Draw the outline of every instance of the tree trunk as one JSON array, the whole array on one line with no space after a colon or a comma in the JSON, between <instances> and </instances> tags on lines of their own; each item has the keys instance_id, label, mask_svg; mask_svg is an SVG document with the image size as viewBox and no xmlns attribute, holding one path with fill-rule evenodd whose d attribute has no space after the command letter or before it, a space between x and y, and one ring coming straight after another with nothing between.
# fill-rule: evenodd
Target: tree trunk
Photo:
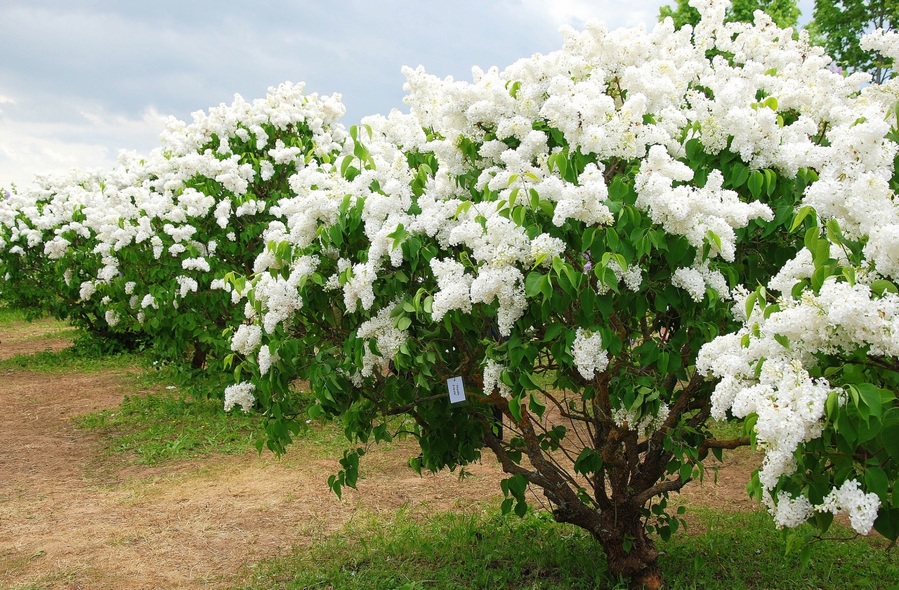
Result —
<instances>
[{"instance_id":1,"label":"tree trunk","mask_svg":"<svg viewBox=\"0 0 899 590\"><path fill-rule=\"evenodd\" d=\"M591 531L603 547L612 574L631 579L631 587L637 589L656 590L662 587L663 583L662 575L657 563L659 553L644 527L640 508L625 505L600 513L601 531Z\"/></svg>"},{"instance_id":2,"label":"tree trunk","mask_svg":"<svg viewBox=\"0 0 899 590\"><path fill-rule=\"evenodd\" d=\"M610 573L615 576L629 579L631 587L637 590L656 590L663 587L663 578L657 563L659 553L645 529L640 508L623 504L600 512L589 509L572 511L558 509L553 512L557 521L576 525L589 531L601 545L606 555Z\"/></svg>"},{"instance_id":3,"label":"tree trunk","mask_svg":"<svg viewBox=\"0 0 899 590\"><path fill-rule=\"evenodd\" d=\"M206 361L207 353L199 341L195 341L194 345L194 349L193 356L191 363L191 368L195 370L203 369Z\"/></svg>"}]
</instances>

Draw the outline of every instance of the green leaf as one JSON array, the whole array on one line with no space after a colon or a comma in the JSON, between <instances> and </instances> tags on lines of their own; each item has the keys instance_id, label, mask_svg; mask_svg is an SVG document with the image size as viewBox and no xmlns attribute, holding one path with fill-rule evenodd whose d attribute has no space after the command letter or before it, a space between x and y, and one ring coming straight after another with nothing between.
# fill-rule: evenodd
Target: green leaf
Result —
<instances>
[{"instance_id":1,"label":"green leaf","mask_svg":"<svg viewBox=\"0 0 899 590\"><path fill-rule=\"evenodd\" d=\"M888 400L893 397L891 393L872 384L868 383L863 383L851 387L857 391L860 397L860 401L867 407L869 416L876 418L879 421L882 416L884 400Z\"/></svg>"},{"instance_id":2,"label":"green leaf","mask_svg":"<svg viewBox=\"0 0 899 590\"><path fill-rule=\"evenodd\" d=\"M869 493L875 493L883 501L887 501L889 482L888 477L885 471L878 467L870 467L866 469L864 478L866 491Z\"/></svg>"},{"instance_id":3,"label":"green leaf","mask_svg":"<svg viewBox=\"0 0 899 590\"><path fill-rule=\"evenodd\" d=\"M558 336L567 330L567 328L564 324L558 323L554 323L546 327L544 334L543 341L546 342L552 342L556 340Z\"/></svg>"},{"instance_id":4,"label":"green leaf","mask_svg":"<svg viewBox=\"0 0 899 590\"><path fill-rule=\"evenodd\" d=\"M835 244L841 244L845 241L840 228L838 221L834 219L830 219L825 224L825 232L828 239Z\"/></svg>"},{"instance_id":5,"label":"green leaf","mask_svg":"<svg viewBox=\"0 0 899 590\"><path fill-rule=\"evenodd\" d=\"M538 417L542 417L546 409L546 407L532 392L529 397L529 407Z\"/></svg>"},{"instance_id":6,"label":"green leaf","mask_svg":"<svg viewBox=\"0 0 899 590\"><path fill-rule=\"evenodd\" d=\"M872 291L879 296L883 296L887 292L895 294L899 293L899 290L893 282L885 279L880 279L873 282L870 287Z\"/></svg>"},{"instance_id":7,"label":"green leaf","mask_svg":"<svg viewBox=\"0 0 899 590\"><path fill-rule=\"evenodd\" d=\"M795 216L792 224L789 231L792 233L801 226L803 222L808 215L813 212L813 208L809 206L802 206L799 210Z\"/></svg>"},{"instance_id":8,"label":"green leaf","mask_svg":"<svg viewBox=\"0 0 899 590\"><path fill-rule=\"evenodd\" d=\"M733 188L738 188L744 185L749 177L751 172L749 168L740 162L736 162L731 166L728 178Z\"/></svg>"},{"instance_id":9,"label":"green leaf","mask_svg":"<svg viewBox=\"0 0 899 590\"><path fill-rule=\"evenodd\" d=\"M521 403L518 397L514 396L510 398L508 403L510 412L514 422L520 422L522 418L521 409Z\"/></svg>"},{"instance_id":10,"label":"green leaf","mask_svg":"<svg viewBox=\"0 0 899 590\"><path fill-rule=\"evenodd\" d=\"M759 291L755 291L750 293L746 300L745 305L745 312L746 318L749 318L754 307L759 298Z\"/></svg>"},{"instance_id":11,"label":"green leaf","mask_svg":"<svg viewBox=\"0 0 899 590\"><path fill-rule=\"evenodd\" d=\"M595 237L597 229L594 227L589 227L583 232L582 237L582 243L581 247L583 252L588 252L593 244Z\"/></svg>"},{"instance_id":12,"label":"green leaf","mask_svg":"<svg viewBox=\"0 0 899 590\"><path fill-rule=\"evenodd\" d=\"M763 173L757 170L751 172L748 182L748 187L754 199L758 199L761 195L762 190L765 178Z\"/></svg>"},{"instance_id":13,"label":"green leaf","mask_svg":"<svg viewBox=\"0 0 899 590\"><path fill-rule=\"evenodd\" d=\"M878 517L874 523L874 529L889 540L894 541L899 537L899 509L895 508L888 508L882 507L878 512Z\"/></svg>"},{"instance_id":14,"label":"green leaf","mask_svg":"<svg viewBox=\"0 0 899 590\"><path fill-rule=\"evenodd\" d=\"M769 169L764 169L765 181L765 192L768 197L771 197L774 192L776 188L777 180L777 174L773 170Z\"/></svg>"},{"instance_id":15,"label":"green leaf","mask_svg":"<svg viewBox=\"0 0 899 590\"><path fill-rule=\"evenodd\" d=\"M718 252L721 252L722 248L722 242L720 238L716 233L711 230L708 230L705 237L708 244L715 246Z\"/></svg>"},{"instance_id":16,"label":"green leaf","mask_svg":"<svg viewBox=\"0 0 899 590\"><path fill-rule=\"evenodd\" d=\"M584 448L579 455L574 464L574 468L575 472L584 475L595 473L602 469L603 463L601 456L592 449L588 448Z\"/></svg>"},{"instance_id":17,"label":"green leaf","mask_svg":"<svg viewBox=\"0 0 899 590\"><path fill-rule=\"evenodd\" d=\"M617 251L620 241L618 234L614 228L609 228L605 231L606 241L609 249L613 251Z\"/></svg>"},{"instance_id":18,"label":"green leaf","mask_svg":"<svg viewBox=\"0 0 899 590\"><path fill-rule=\"evenodd\" d=\"M788 350L790 349L790 342L787 337L780 334L774 334L774 340L784 348Z\"/></svg>"},{"instance_id":19,"label":"green leaf","mask_svg":"<svg viewBox=\"0 0 899 590\"><path fill-rule=\"evenodd\" d=\"M545 275L539 272L533 271L527 275L525 282L525 292L528 297L536 297L536 295L540 293L542 280L544 279Z\"/></svg>"},{"instance_id":20,"label":"green leaf","mask_svg":"<svg viewBox=\"0 0 899 590\"><path fill-rule=\"evenodd\" d=\"M817 244L819 240L820 231L818 227L813 227L808 229L804 237L804 245L806 249L813 253L816 251Z\"/></svg>"},{"instance_id":21,"label":"green leaf","mask_svg":"<svg viewBox=\"0 0 899 590\"><path fill-rule=\"evenodd\" d=\"M881 436L884 448L888 454L895 462L899 462L899 424L893 424L885 427L881 432ZM897 485L897 489L899 489L899 485Z\"/></svg>"},{"instance_id":22,"label":"green leaf","mask_svg":"<svg viewBox=\"0 0 899 590\"><path fill-rule=\"evenodd\" d=\"M837 391L831 391L828 395L825 405L825 415L829 420L834 421L839 411L840 406L839 401L839 395Z\"/></svg>"}]
</instances>

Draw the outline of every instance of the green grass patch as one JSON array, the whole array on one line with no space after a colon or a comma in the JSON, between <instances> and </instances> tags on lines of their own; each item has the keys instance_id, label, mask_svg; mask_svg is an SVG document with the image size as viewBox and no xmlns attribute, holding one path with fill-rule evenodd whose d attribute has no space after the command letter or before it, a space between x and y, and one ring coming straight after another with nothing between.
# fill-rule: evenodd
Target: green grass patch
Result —
<instances>
[{"instance_id":1,"label":"green grass patch","mask_svg":"<svg viewBox=\"0 0 899 590\"><path fill-rule=\"evenodd\" d=\"M470 589L523 588L547 590L609 588L626 588L626 584L609 575L601 549L585 531L553 522L546 513L529 513L525 518L503 517L494 511L478 514L438 513L424 514L420 508L414 513L403 511L390 515L357 517L341 531L296 551L292 556L272 559L257 565L242 590L327 588L331 587L351 590L412 589ZM659 561L670 589L726 590L775 588L782 589L887 589L899 579L899 554L883 550L886 544L876 538L814 543L808 565L802 565L798 551L787 555L785 534L776 530L766 513L719 513L701 509L693 511L696 530L657 544L663 554ZM847 530L838 529L834 535L851 536Z\"/></svg>"},{"instance_id":2,"label":"green grass patch","mask_svg":"<svg viewBox=\"0 0 899 590\"><path fill-rule=\"evenodd\" d=\"M786 537L794 531L777 531L770 517L763 511L743 513L724 513L702 508L691 508L694 519L702 529L701 534L676 535L669 543L658 545L667 554L660 560L671 589L731 589L735 590L768 588L789 589L899 589L899 553L887 550L888 543L875 533L868 537L858 537L849 529L834 524L826 537L845 539L813 542L809 546L808 563L804 566L800 554L801 544L788 554ZM812 527L799 527L794 534L812 535Z\"/></svg>"},{"instance_id":3,"label":"green grass patch","mask_svg":"<svg viewBox=\"0 0 899 590\"><path fill-rule=\"evenodd\" d=\"M142 357L138 354L126 353L106 356L84 355L74 348L67 348L59 351L45 351L24 355L15 355L7 359L0 360L0 370L25 370L48 374L79 372L87 373L103 371L128 369L140 366L144 362Z\"/></svg>"},{"instance_id":4,"label":"green grass patch","mask_svg":"<svg viewBox=\"0 0 899 590\"><path fill-rule=\"evenodd\" d=\"M3 305L0 305L0 326L4 326L26 322L28 318L23 310L7 307Z\"/></svg>"},{"instance_id":5,"label":"green grass patch","mask_svg":"<svg viewBox=\"0 0 899 590\"><path fill-rule=\"evenodd\" d=\"M743 419L733 419L725 421L711 420L706 425L717 440L726 440L739 438L745 436Z\"/></svg>"},{"instance_id":6,"label":"green grass patch","mask_svg":"<svg viewBox=\"0 0 899 590\"><path fill-rule=\"evenodd\" d=\"M604 568L596 568L597 560L603 560L599 546L588 542L580 531L545 522L545 516L532 514L525 518L503 517L495 513L467 514L444 512L424 514L419 507L415 513L403 510L393 514L357 516L341 531L285 558L276 558L258 566L245 590L269 589L340 588L346 590L376 589L380 590L433 588L450 589L488 588L591 589L608 587Z\"/></svg>"},{"instance_id":7,"label":"green grass patch","mask_svg":"<svg viewBox=\"0 0 899 590\"><path fill-rule=\"evenodd\" d=\"M255 448L261 417L254 414L244 414L240 411L224 412L221 401L216 399L196 399L182 394L165 392L125 397L119 408L101 411L81 417L78 421L78 427L100 432L107 439L110 452L131 456L137 463L154 465L167 461L205 456L213 453L228 454L242 453Z\"/></svg>"}]
</instances>

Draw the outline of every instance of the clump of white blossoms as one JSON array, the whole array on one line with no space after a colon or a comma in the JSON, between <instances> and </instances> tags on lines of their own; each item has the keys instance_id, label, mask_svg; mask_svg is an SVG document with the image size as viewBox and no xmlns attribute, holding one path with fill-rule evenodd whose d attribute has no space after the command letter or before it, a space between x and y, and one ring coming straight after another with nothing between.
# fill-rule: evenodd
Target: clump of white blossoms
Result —
<instances>
[{"instance_id":1,"label":"clump of white blossoms","mask_svg":"<svg viewBox=\"0 0 899 590\"><path fill-rule=\"evenodd\" d=\"M501 379L502 372L505 368L505 366L492 359L487 359L483 369L483 390L485 395L490 396L494 391L498 391L502 397L507 398L511 397L511 389Z\"/></svg>"},{"instance_id":2,"label":"clump of white blossoms","mask_svg":"<svg viewBox=\"0 0 899 590\"><path fill-rule=\"evenodd\" d=\"M255 403L255 384L248 382L243 382L229 386L225 389L224 404L224 410L229 411L236 406L240 406L245 413L249 412L253 407Z\"/></svg>"},{"instance_id":3,"label":"clump of white blossoms","mask_svg":"<svg viewBox=\"0 0 899 590\"><path fill-rule=\"evenodd\" d=\"M259 349L262 338L262 330L260 326L253 324L242 324L237 329L231 339L231 350L247 356L254 354Z\"/></svg>"},{"instance_id":4,"label":"clump of white blossoms","mask_svg":"<svg viewBox=\"0 0 899 590\"><path fill-rule=\"evenodd\" d=\"M656 413L647 413L644 415L639 415L637 410L632 409L620 408L613 410L612 417L617 427L632 430L636 432L638 437L643 437L655 431L661 427L670 414L670 409L668 405L663 403Z\"/></svg>"},{"instance_id":5,"label":"clump of white blossoms","mask_svg":"<svg viewBox=\"0 0 899 590\"><path fill-rule=\"evenodd\" d=\"M395 320L392 314L394 308L386 307L378 312L378 314L360 325L357 331L357 338L374 341L380 354L376 354L366 345L360 373L362 377L370 377L375 369L384 369L388 367L389 363L396 355L400 348L406 341L408 336L406 331L398 329L394 324Z\"/></svg>"},{"instance_id":6,"label":"clump of white blossoms","mask_svg":"<svg viewBox=\"0 0 899 590\"><path fill-rule=\"evenodd\" d=\"M440 321L447 312L456 309L469 312L472 306L471 293L472 276L465 273L465 269L463 265L451 259L431 259L430 265L437 281L439 291L433 295L432 316L435 321Z\"/></svg>"},{"instance_id":7,"label":"clump of white blossoms","mask_svg":"<svg viewBox=\"0 0 899 590\"><path fill-rule=\"evenodd\" d=\"M603 345L601 334L597 332L592 333L578 327L571 350L575 365L582 378L589 380L593 379L596 374L605 371L609 362L608 354Z\"/></svg>"}]
</instances>

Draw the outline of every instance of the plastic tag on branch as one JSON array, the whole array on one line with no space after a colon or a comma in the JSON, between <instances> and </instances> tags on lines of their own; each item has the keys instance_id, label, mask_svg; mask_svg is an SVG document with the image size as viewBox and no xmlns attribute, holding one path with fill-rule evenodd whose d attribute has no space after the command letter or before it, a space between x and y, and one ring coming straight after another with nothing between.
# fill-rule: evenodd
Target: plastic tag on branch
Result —
<instances>
[{"instance_id":1,"label":"plastic tag on branch","mask_svg":"<svg viewBox=\"0 0 899 590\"><path fill-rule=\"evenodd\" d=\"M457 376L449 379L447 381L448 390L450 403L454 405L463 403L467 400L464 391L463 381L461 376Z\"/></svg>"}]
</instances>

